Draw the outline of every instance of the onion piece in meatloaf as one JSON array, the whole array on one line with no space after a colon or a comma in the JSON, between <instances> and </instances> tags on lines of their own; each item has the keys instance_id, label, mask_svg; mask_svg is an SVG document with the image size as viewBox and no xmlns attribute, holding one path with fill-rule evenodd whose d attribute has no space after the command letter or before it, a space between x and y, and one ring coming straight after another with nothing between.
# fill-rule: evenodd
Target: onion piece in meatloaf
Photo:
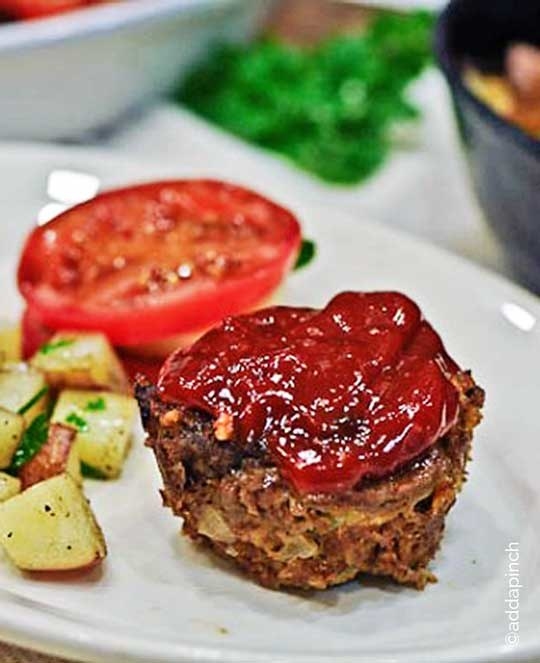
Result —
<instances>
[{"instance_id":1,"label":"onion piece in meatloaf","mask_svg":"<svg viewBox=\"0 0 540 663\"><path fill-rule=\"evenodd\" d=\"M232 414L212 412L205 401L194 405L191 397L176 400L164 397L164 391L140 377L136 389L149 445L154 450L164 483L162 494L165 505L184 520L183 532L195 541L209 546L220 555L232 560L260 584L272 588L286 587L322 589L348 581L363 573L391 578L399 583L421 589L435 578L428 567L441 543L446 516L465 480L474 427L481 421L484 391L476 385L469 372L462 371L448 358L447 366L455 367L446 376L456 397L456 414L442 434L413 457L378 476L373 468L352 485L342 485L334 490L310 488L294 479L264 441L265 432L257 439L243 431ZM216 340L202 338L198 351L208 365L208 351ZM230 320L212 334L238 329ZM193 356L194 348L178 352L177 357ZM304 317L319 313L302 308ZM422 348L433 346L431 335L427 344L423 338ZM257 314L262 319L276 309ZM171 359L161 372L171 369ZM241 319L244 331L248 315Z\"/></svg>"}]
</instances>

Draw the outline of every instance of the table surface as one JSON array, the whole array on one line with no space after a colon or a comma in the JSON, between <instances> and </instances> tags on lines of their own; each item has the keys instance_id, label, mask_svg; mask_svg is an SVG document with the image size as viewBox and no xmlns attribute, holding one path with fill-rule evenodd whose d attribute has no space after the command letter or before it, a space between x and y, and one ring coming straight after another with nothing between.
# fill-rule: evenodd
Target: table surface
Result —
<instances>
[{"instance_id":1,"label":"table surface","mask_svg":"<svg viewBox=\"0 0 540 663\"><path fill-rule=\"evenodd\" d=\"M267 28L268 32L275 34L288 41L301 44L312 43L328 35L338 32L354 32L365 25L374 12L374 9L347 3L337 3L324 0L283 0L276 7L269 18Z\"/></svg>"},{"instance_id":2,"label":"table surface","mask_svg":"<svg viewBox=\"0 0 540 663\"><path fill-rule=\"evenodd\" d=\"M189 167L200 174L211 163L213 171L221 169L226 178L228 172L249 173L255 187L258 181L280 180L295 188L299 196L353 209L357 214L414 234L502 273L507 272L500 251L485 223L472 193L465 163L459 146L447 92L439 73L431 71L413 87L412 94L423 110L423 119L405 145L398 149L384 170L364 185L345 189L328 186L301 173L285 162L222 133L177 107L163 103L146 110L111 134L93 143L136 159L176 163L184 170ZM309 43L337 30L356 30L370 17L372 10L343 3L330 3L319 0L295 0L282 2L270 19L269 30L298 43ZM5 663L55 663L59 660L0 644L0 662Z\"/></svg>"}]
</instances>

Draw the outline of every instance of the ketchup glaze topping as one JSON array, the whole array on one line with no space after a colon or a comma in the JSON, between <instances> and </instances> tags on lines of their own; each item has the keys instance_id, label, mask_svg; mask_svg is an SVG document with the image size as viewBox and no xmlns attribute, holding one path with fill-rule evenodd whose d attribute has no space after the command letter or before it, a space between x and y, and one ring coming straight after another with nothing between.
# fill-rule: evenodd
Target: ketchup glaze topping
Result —
<instances>
[{"instance_id":1,"label":"ketchup glaze topping","mask_svg":"<svg viewBox=\"0 0 540 663\"><path fill-rule=\"evenodd\" d=\"M266 446L281 474L300 492L335 492L349 490L365 477L384 477L426 450L455 424L458 414L459 394L451 379L460 369L446 353L440 337L423 318L418 306L406 296L392 292L361 293L347 292L337 295L323 310L277 307L225 320L191 347L172 354L160 372L158 387L162 400L232 418L235 440L248 447L259 444Z\"/></svg>"}]
</instances>

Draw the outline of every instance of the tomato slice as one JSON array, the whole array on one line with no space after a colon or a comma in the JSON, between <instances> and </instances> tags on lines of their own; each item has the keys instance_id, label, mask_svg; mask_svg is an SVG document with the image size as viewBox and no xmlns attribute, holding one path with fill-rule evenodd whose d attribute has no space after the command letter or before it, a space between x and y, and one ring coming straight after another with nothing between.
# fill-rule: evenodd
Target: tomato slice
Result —
<instances>
[{"instance_id":1,"label":"tomato slice","mask_svg":"<svg viewBox=\"0 0 540 663\"><path fill-rule=\"evenodd\" d=\"M76 9L92 4L96 4L96 0L0 0L0 11L19 19L27 19L38 18Z\"/></svg>"},{"instance_id":2,"label":"tomato slice","mask_svg":"<svg viewBox=\"0 0 540 663\"><path fill-rule=\"evenodd\" d=\"M227 316L255 309L273 293L295 261L301 244L300 226L293 214L256 193L235 185L209 180L184 180L145 184L108 192L69 210L31 233L23 250L18 271L19 288L35 321L49 329L103 331L115 345L134 346L201 331L214 325Z\"/></svg>"},{"instance_id":3,"label":"tomato slice","mask_svg":"<svg viewBox=\"0 0 540 663\"><path fill-rule=\"evenodd\" d=\"M21 325L22 331L22 353L24 359L28 359L34 355L41 347L49 341L54 334L54 330L49 329L43 325L37 315L31 309L27 308L24 312Z\"/></svg>"}]
</instances>

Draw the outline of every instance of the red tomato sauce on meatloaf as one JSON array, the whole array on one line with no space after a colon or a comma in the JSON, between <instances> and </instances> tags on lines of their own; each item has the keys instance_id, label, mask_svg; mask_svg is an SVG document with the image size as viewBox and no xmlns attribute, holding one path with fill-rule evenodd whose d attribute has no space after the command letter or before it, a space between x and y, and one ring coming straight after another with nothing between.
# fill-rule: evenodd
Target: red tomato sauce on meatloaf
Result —
<instances>
[{"instance_id":1,"label":"red tomato sauce on meatloaf","mask_svg":"<svg viewBox=\"0 0 540 663\"><path fill-rule=\"evenodd\" d=\"M277 307L225 320L191 347L172 354L161 370L158 383L161 399L210 412L225 430L224 445L228 435L249 444L265 444L280 472L301 492L335 492L349 490L365 477L384 478L425 451L455 425L459 408L459 394L452 380L460 369L446 352L439 336L425 319L417 305L406 296L393 292L361 293L345 292L335 297L323 310Z\"/></svg>"}]
</instances>

